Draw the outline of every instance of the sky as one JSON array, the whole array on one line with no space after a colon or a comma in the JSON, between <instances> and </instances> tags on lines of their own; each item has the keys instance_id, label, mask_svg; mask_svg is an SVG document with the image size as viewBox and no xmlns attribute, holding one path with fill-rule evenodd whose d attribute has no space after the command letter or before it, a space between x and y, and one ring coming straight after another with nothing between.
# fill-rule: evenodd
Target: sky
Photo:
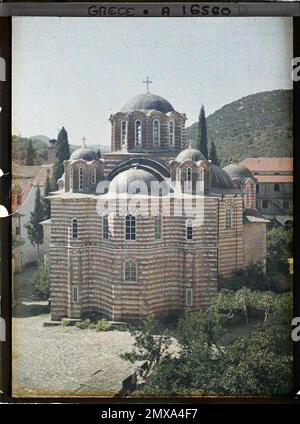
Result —
<instances>
[{"instance_id":1,"label":"sky","mask_svg":"<svg viewBox=\"0 0 300 424\"><path fill-rule=\"evenodd\" d=\"M187 127L197 120L200 108L204 104L207 115L227 104L244 96L263 91L292 88L291 73L292 47L292 18L101 18L15 17L13 21L13 133L25 137L42 134L54 139L62 125L67 129L70 144L80 144L84 135L89 145L110 145L110 127L109 116L119 111L128 99L145 91L146 87L142 82L148 76L153 82L150 86L150 91L167 99L177 111L187 113Z\"/></svg>"}]
</instances>

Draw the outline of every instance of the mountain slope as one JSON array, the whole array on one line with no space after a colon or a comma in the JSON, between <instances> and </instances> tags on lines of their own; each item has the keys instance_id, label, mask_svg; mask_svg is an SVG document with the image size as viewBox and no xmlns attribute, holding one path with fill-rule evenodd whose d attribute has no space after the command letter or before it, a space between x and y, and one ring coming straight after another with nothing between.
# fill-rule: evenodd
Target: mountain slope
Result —
<instances>
[{"instance_id":1,"label":"mountain slope","mask_svg":"<svg viewBox=\"0 0 300 424\"><path fill-rule=\"evenodd\" d=\"M293 117L292 112L292 90L273 90L275 91L263 92L247 96L224 106L220 109L207 117L207 123L209 144L214 141L223 166L231 161L239 161L247 157L275 157L292 156L292 121ZM187 139L191 139L195 144L197 137L197 122L186 129Z\"/></svg>"}]
</instances>

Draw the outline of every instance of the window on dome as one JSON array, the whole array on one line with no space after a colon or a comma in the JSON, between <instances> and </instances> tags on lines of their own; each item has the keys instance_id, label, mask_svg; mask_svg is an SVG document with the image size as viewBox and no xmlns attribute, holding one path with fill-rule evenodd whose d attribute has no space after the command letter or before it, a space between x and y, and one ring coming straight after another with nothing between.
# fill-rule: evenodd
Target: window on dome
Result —
<instances>
[{"instance_id":1,"label":"window on dome","mask_svg":"<svg viewBox=\"0 0 300 424\"><path fill-rule=\"evenodd\" d=\"M92 184L96 184L96 168L93 168L92 173Z\"/></svg>"},{"instance_id":2,"label":"window on dome","mask_svg":"<svg viewBox=\"0 0 300 424\"><path fill-rule=\"evenodd\" d=\"M175 126L174 121L170 121L169 124L169 144L170 146L174 146L175 144Z\"/></svg>"},{"instance_id":3,"label":"window on dome","mask_svg":"<svg viewBox=\"0 0 300 424\"><path fill-rule=\"evenodd\" d=\"M127 260L124 265L124 277L125 281L131 281L136 282L137 280L137 267L136 263L132 260Z\"/></svg>"},{"instance_id":4,"label":"window on dome","mask_svg":"<svg viewBox=\"0 0 300 424\"><path fill-rule=\"evenodd\" d=\"M108 217L106 216L105 215L102 219L102 229L103 239L105 240L109 239L109 226Z\"/></svg>"},{"instance_id":5,"label":"window on dome","mask_svg":"<svg viewBox=\"0 0 300 424\"><path fill-rule=\"evenodd\" d=\"M79 190L83 190L83 168L79 168Z\"/></svg>"},{"instance_id":6,"label":"window on dome","mask_svg":"<svg viewBox=\"0 0 300 424\"><path fill-rule=\"evenodd\" d=\"M125 239L128 240L135 240L136 238L136 219L135 217L131 215L127 215L125 219Z\"/></svg>"},{"instance_id":7,"label":"window on dome","mask_svg":"<svg viewBox=\"0 0 300 424\"><path fill-rule=\"evenodd\" d=\"M137 146L141 146L142 142L142 122L140 120L136 120L138 121L135 121L135 145Z\"/></svg>"},{"instance_id":8,"label":"window on dome","mask_svg":"<svg viewBox=\"0 0 300 424\"><path fill-rule=\"evenodd\" d=\"M160 123L156 118L153 122L153 145L155 146L159 146L160 144Z\"/></svg>"},{"instance_id":9,"label":"window on dome","mask_svg":"<svg viewBox=\"0 0 300 424\"><path fill-rule=\"evenodd\" d=\"M189 240L193 240L193 228L192 221L188 220L187 222L186 220L186 239Z\"/></svg>"},{"instance_id":10,"label":"window on dome","mask_svg":"<svg viewBox=\"0 0 300 424\"><path fill-rule=\"evenodd\" d=\"M72 239L78 239L78 221L77 219L73 219L72 222Z\"/></svg>"},{"instance_id":11,"label":"window on dome","mask_svg":"<svg viewBox=\"0 0 300 424\"><path fill-rule=\"evenodd\" d=\"M231 208L227 208L226 210L225 217L225 228L227 229L231 229L232 227L232 210Z\"/></svg>"},{"instance_id":12,"label":"window on dome","mask_svg":"<svg viewBox=\"0 0 300 424\"><path fill-rule=\"evenodd\" d=\"M126 121L122 121L121 124L121 146L124 146L126 141Z\"/></svg>"},{"instance_id":13,"label":"window on dome","mask_svg":"<svg viewBox=\"0 0 300 424\"><path fill-rule=\"evenodd\" d=\"M189 192L192 188L192 168L187 168L186 173L186 181L187 189Z\"/></svg>"}]
</instances>

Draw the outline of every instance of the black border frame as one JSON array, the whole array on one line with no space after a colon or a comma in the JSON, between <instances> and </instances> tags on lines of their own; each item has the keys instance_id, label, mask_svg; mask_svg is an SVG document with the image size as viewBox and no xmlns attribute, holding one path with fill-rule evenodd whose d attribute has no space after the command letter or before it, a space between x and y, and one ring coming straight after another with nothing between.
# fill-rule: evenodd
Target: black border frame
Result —
<instances>
[{"instance_id":1,"label":"black border frame","mask_svg":"<svg viewBox=\"0 0 300 424\"><path fill-rule=\"evenodd\" d=\"M300 390L300 342L293 344L293 356L299 360L294 360L294 395L290 397L206 397L192 398L180 397L172 399L168 398L100 398L69 397L63 398L56 397L46 398L13 398L11 390L11 355L12 351L11 328L11 308L12 304L11 287L11 265L11 217L0 219L0 248L1 260L0 264L1 300L1 316L5 318L6 324L6 342L1 343L1 376L3 391L1 400L8 403L51 403L55 402L89 404L103 404L117 407L117 404L130 404L141 403L148 404L153 402L161 404L169 403L176 404L195 404L204 406L210 404L269 404L273 405L280 404L300 404L300 397L295 397L296 392ZM0 56L6 60L6 82L0 82L0 105L2 109L0 116L0 132L1 136L0 145L0 168L9 173L7 176L3 176L0 181L0 203L10 211L11 207L10 191L11 183L11 108L12 104L11 93L11 40L12 30L10 17L5 18L0 17ZM298 158L300 158L300 122L298 118L300 107L300 82L293 82L293 127L294 149L294 217L298 216L300 211L297 187L295 183L300 180L300 168L296 166ZM294 316L300 317L300 287L298 283L299 269L300 224L294 219ZM300 58L300 17L293 17L293 55Z\"/></svg>"}]
</instances>

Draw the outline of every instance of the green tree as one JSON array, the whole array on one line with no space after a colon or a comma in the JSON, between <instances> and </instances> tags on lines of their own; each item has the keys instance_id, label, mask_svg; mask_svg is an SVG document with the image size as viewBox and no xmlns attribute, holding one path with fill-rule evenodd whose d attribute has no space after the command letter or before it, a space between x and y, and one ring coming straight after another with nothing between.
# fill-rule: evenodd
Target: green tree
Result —
<instances>
[{"instance_id":1,"label":"green tree","mask_svg":"<svg viewBox=\"0 0 300 424\"><path fill-rule=\"evenodd\" d=\"M212 142L211 145L211 147L209 155L209 159L210 159L212 164L219 166L220 166L220 161L217 154L217 150L216 146L214 142Z\"/></svg>"},{"instance_id":2,"label":"green tree","mask_svg":"<svg viewBox=\"0 0 300 424\"><path fill-rule=\"evenodd\" d=\"M201 108L198 123L198 139L197 148L208 160L208 148L207 129L207 125L204 106L202 104Z\"/></svg>"},{"instance_id":3,"label":"green tree","mask_svg":"<svg viewBox=\"0 0 300 424\"><path fill-rule=\"evenodd\" d=\"M33 146L32 141L30 138L27 144L26 153L26 159L25 164L28 166L33 166L37 155L36 156L36 151L34 147Z\"/></svg>"},{"instance_id":4,"label":"green tree","mask_svg":"<svg viewBox=\"0 0 300 424\"><path fill-rule=\"evenodd\" d=\"M62 176L64 171L64 167L63 166L59 161L57 158L53 166L52 172L51 185L51 189L54 191L58 190L57 189L57 182Z\"/></svg>"},{"instance_id":5,"label":"green tree","mask_svg":"<svg viewBox=\"0 0 300 424\"><path fill-rule=\"evenodd\" d=\"M152 316L149 316L142 324L140 328L130 328L131 335L135 337L134 348L132 351L121 354L121 358L133 363L137 361L145 361L143 367L140 371L142 376L145 378L160 364L163 359L166 359L168 350L170 343L170 337L166 334L161 334L158 321Z\"/></svg>"},{"instance_id":6,"label":"green tree","mask_svg":"<svg viewBox=\"0 0 300 424\"><path fill-rule=\"evenodd\" d=\"M50 177L48 172L46 179L44 189L44 196L43 200L44 206L45 218L48 219L51 217L51 205L50 200L46 198L50 194L51 190L51 182Z\"/></svg>"},{"instance_id":7,"label":"green tree","mask_svg":"<svg viewBox=\"0 0 300 424\"><path fill-rule=\"evenodd\" d=\"M35 277L34 280L34 290L37 297L42 300L47 299L50 297L50 267L49 265L46 261L45 263L41 263L38 272Z\"/></svg>"},{"instance_id":8,"label":"green tree","mask_svg":"<svg viewBox=\"0 0 300 424\"><path fill-rule=\"evenodd\" d=\"M65 128L63 126L62 128L59 132L57 139L57 151L56 156L59 161L62 165L64 161L69 159L70 157L70 151L68 139L68 134Z\"/></svg>"},{"instance_id":9,"label":"green tree","mask_svg":"<svg viewBox=\"0 0 300 424\"><path fill-rule=\"evenodd\" d=\"M28 236L32 244L36 246L38 255L39 255L39 250L40 246L43 242L43 228L40 222L44 221L45 215L43 202L41 196L40 187L38 186L36 190L35 199L35 203L33 212L31 212L30 217L30 222L26 225Z\"/></svg>"},{"instance_id":10,"label":"green tree","mask_svg":"<svg viewBox=\"0 0 300 424\"><path fill-rule=\"evenodd\" d=\"M271 273L278 272L284 273L288 273L289 266L288 263L288 258L292 257L293 253L292 251L293 241L293 232L292 228L285 229L287 228L277 227L279 228L273 228L267 232L267 271Z\"/></svg>"}]
</instances>

